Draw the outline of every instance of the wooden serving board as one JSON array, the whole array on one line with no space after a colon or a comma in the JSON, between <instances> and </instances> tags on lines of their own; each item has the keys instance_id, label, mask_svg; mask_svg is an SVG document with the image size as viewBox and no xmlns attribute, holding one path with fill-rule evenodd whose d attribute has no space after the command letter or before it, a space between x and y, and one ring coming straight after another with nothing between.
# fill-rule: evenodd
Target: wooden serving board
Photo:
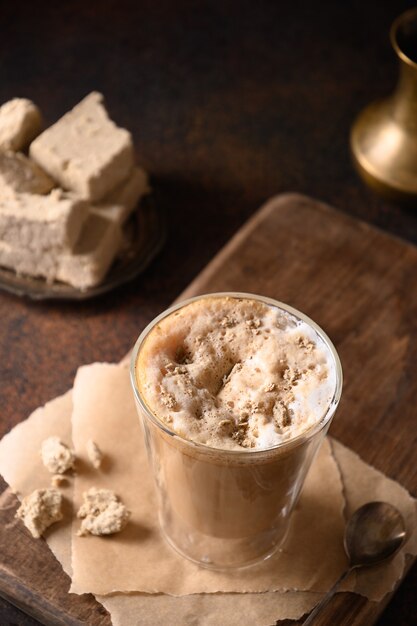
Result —
<instances>
[{"instance_id":1,"label":"wooden serving board","mask_svg":"<svg viewBox=\"0 0 417 626\"><path fill-rule=\"evenodd\" d=\"M358 453L362 458L405 486L414 496L417 491L417 469L414 444L414 409L417 392L417 379L415 375L417 306L417 248L309 198L293 194L286 194L273 199L252 217L183 293L180 298L215 291L244 291L271 296L302 310L326 330L338 349L344 370L345 383L342 401L330 433ZM69 581L43 541L33 541L13 519L15 501L7 490L0 499L0 593L45 624L108 626L111 620L104 609L90 596L68 595ZM316 624L328 624L368 626L374 623L388 601L373 603L353 594L338 594Z\"/></svg>"}]
</instances>

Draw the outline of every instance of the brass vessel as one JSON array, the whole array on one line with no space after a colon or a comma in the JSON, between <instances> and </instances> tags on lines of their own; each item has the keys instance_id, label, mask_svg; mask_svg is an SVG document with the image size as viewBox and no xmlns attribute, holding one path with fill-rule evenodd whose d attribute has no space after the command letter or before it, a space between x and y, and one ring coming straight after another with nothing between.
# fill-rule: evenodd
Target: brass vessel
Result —
<instances>
[{"instance_id":1,"label":"brass vessel","mask_svg":"<svg viewBox=\"0 0 417 626\"><path fill-rule=\"evenodd\" d=\"M390 31L391 44L399 60L400 66L399 80L393 94L386 99L371 104L361 112L352 127L350 141L355 165L365 182L376 191L393 200L403 202L416 203L417 199L417 8L403 13L394 22Z\"/></svg>"}]
</instances>

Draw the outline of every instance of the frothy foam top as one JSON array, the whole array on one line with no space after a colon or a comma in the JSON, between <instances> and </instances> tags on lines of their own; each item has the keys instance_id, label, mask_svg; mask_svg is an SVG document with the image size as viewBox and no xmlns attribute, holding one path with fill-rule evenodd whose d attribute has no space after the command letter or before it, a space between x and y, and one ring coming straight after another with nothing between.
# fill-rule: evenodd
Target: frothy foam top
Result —
<instances>
[{"instance_id":1,"label":"frothy foam top","mask_svg":"<svg viewBox=\"0 0 417 626\"><path fill-rule=\"evenodd\" d=\"M190 303L163 319L150 331L139 352L136 367L136 376L139 390L151 412L171 429L186 439L217 448L230 449L266 449L293 438L308 430L324 416L334 394L336 383L335 369L331 353L323 341L309 325L283 310L249 298L217 297L213 296Z\"/></svg>"}]
</instances>

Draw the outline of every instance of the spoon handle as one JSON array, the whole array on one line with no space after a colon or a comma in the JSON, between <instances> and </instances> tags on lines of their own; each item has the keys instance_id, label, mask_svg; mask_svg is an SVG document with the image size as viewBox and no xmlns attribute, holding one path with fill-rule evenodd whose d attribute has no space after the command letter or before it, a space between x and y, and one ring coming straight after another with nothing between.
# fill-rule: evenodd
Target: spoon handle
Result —
<instances>
[{"instance_id":1,"label":"spoon handle","mask_svg":"<svg viewBox=\"0 0 417 626\"><path fill-rule=\"evenodd\" d=\"M328 603L338 589L340 585L348 576L354 568L351 567L345 571L323 597L320 601L314 608L307 618L303 623L303 626L311 626L319 613Z\"/></svg>"}]
</instances>

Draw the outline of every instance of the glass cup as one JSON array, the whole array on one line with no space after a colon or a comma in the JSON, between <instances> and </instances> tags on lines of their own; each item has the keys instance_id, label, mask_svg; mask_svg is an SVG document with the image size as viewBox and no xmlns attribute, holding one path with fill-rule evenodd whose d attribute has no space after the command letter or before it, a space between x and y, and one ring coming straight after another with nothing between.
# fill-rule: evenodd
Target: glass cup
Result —
<instances>
[{"instance_id":1,"label":"glass cup","mask_svg":"<svg viewBox=\"0 0 417 626\"><path fill-rule=\"evenodd\" d=\"M161 314L146 327L135 344L131 362L131 379L138 413L143 426L146 445L157 488L160 526L167 541L177 552L200 565L216 569L243 567L265 559L272 555L284 541L289 527L289 519L313 459L328 429L340 399L342 386L342 369L336 350L326 334L308 317L283 303L262 296L233 292L203 295L178 303ZM137 385L136 368L141 346L151 330L164 318L195 300L224 296L234 298L250 298L282 310L309 325L327 348L334 366L336 383L332 399L321 419L305 433L265 450L230 450L214 448L185 439L174 432L149 409Z\"/></svg>"}]
</instances>

